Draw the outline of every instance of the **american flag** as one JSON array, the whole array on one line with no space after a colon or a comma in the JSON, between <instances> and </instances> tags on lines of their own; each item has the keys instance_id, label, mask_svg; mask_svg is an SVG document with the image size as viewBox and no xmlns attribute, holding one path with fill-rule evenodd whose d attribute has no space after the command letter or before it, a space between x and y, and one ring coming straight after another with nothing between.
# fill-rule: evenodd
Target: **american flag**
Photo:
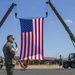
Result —
<instances>
[{"instance_id":1,"label":"american flag","mask_svg":"<svg viewBox=\"0 0 75 75\"><path fill-rule=\"evenodd\" d=\"M44 18L38 18L34 19L20 19L21 29L21 44L20 55L20 59L23 60L29 59L32 60L43 60L44 58Z\"/></svg>"}]
</instances>

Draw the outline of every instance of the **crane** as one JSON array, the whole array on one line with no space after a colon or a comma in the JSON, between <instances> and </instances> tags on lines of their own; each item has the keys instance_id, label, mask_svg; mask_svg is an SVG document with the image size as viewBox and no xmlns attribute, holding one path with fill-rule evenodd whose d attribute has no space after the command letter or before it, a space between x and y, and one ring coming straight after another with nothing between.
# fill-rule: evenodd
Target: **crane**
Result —
<instances>
[{"instance_id":1,"label":"crane","mask_svg":"<svg viewBox=\"0 0 75 75\"><path fill-rule=\"evenodd\" d=\"M18 4L12 3L10 7L8 9L4 16L0 22L0 29L1 27L7 18L14 7L14 6L18 6L16 5Z\"/></svg>"},{"instance_id":2,"label":"crane","mask_svg":"<svg viewBox=\"0 0 75 75\"><path fill-rule=\"evenodd\" d=\"M75 41L75 37L65 22L56 9L53 5L50 0L49 0L45 3L48 4L49 4L49 5L53 11L60 21L65 29L69 35L73 43L75 49L75 43L74 45ZM68 60L62 62L64 63L62 65L64 69L65 67L66 69L70 67L73 68L75 68L75 53L70 53L68 57Z\"/></svg>"},{"instance_id":3,"label":"crane","mask_svg":"<svg viewBox=\"0 0 75 75\"><path fill-rule=\"evenodd\" d=\"M75 37L65 22L56 9L53 5L50 0L49 0L45 3L49 4L53 11L60 21L65 29L69 35L72 41L75 43Z\"/></svg>"}]
</instances>

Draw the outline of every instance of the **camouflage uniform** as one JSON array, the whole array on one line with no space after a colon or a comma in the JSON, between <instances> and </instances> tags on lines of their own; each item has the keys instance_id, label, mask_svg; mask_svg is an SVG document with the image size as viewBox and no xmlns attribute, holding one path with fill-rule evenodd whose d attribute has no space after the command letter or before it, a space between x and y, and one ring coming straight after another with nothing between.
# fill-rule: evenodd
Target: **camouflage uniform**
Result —
<instances>
[{"instance_id":1,"label":"camouflage uniform","mask_svg":"<svg viewBox=\"0 0 75 75\"><path fill-rule=\"evenodd\" d=\"M14 48L12 44L10 43L12 42L7 42L4 46L3 48L3 52L5 57L5 64L7 72L7 75L15 75L13 73L13 69L15 65L14 63L15 59L14 61L14 56L13 52Z\"/></svg>"}]
</instances>

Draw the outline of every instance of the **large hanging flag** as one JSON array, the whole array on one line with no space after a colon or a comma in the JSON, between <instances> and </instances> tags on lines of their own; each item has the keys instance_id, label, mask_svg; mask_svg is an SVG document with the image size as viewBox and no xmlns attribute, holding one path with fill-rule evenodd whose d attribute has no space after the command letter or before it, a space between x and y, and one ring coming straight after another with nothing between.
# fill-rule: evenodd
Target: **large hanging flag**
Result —
<instances>
[{"instance_id":1,"label":"large hanging flag","mask_svg":"<svg viewBox=\"0 0 75 75\"><path fill-rule=\"evenodd\" d=\"M20 19L21 29L21 44L20 55L20 59L22 60L26 59L25 60L27 59L34 60L43 60L44 58L44 18L39 18L35 19Z\"/></svg>"}]
</instances>

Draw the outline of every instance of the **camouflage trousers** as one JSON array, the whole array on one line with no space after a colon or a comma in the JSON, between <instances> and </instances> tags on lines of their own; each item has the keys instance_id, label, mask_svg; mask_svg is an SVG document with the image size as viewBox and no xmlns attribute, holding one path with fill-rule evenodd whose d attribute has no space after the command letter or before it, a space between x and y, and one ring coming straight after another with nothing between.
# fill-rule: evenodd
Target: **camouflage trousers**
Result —
<instances>
[{"instance_id":1,"label":"camouflage trousers","mask_svg":"<svg viewBox=\"0 0 75 75\"><path fill-rule=\"evenodd\" d=\"M14 75L13 69L14 71L14 65L11 64L11 65L6 64L5 66L6 66L7 75Z\"/></svg>"}]
</instances>

